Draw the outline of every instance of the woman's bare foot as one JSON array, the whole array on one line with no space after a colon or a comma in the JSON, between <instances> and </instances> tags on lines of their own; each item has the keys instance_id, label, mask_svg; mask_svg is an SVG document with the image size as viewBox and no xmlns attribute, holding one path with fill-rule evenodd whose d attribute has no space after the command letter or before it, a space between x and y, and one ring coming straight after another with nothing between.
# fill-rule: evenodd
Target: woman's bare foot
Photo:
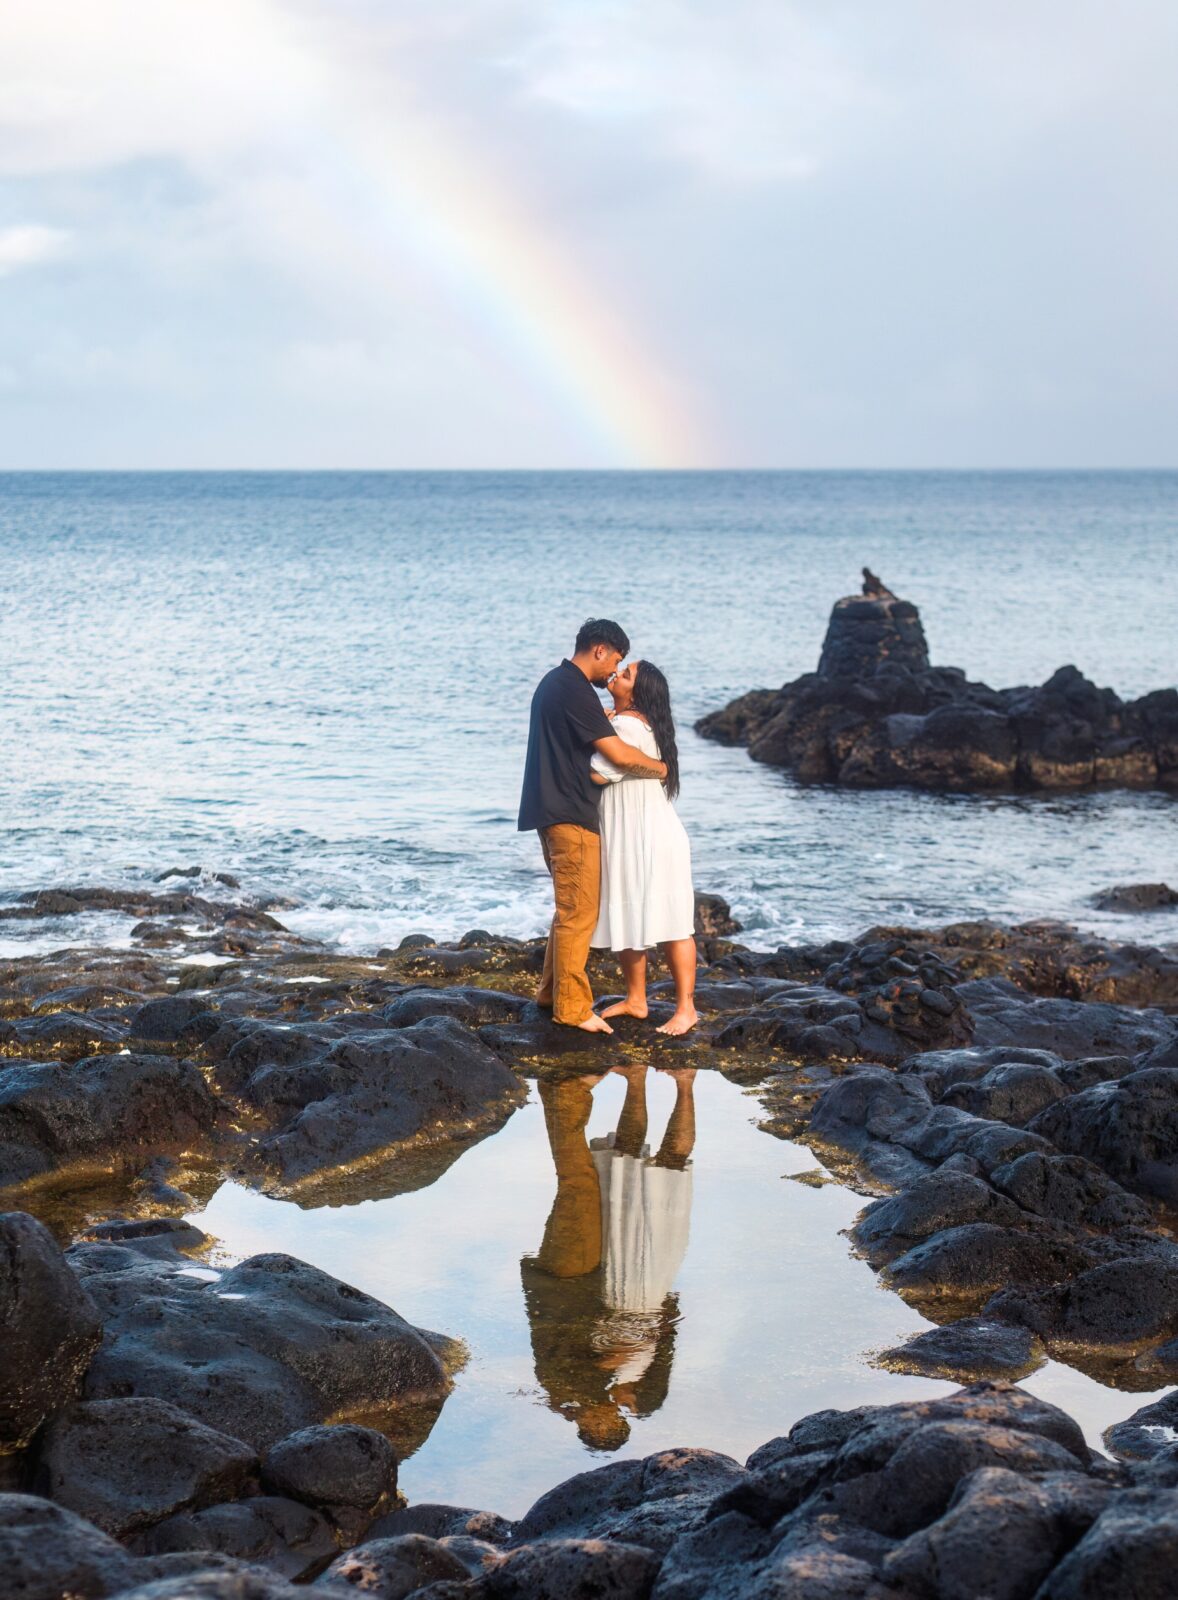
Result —
<instances>
[{"instance_id":1,"label":"woman's bare foot","mask_svg":"<svg viewBox=\"0 0 1178 1600\"><path fill-rule=\"evenodd\" d=\"M656 1029L658 1033L669 1036L681 1036L691 1031L699 1021L698 1013L693 1006L677 1009L670 1019Z\"/></svg>"},{"instance_id":2,"label":"woman's bare foot","mask_svg":"<svg viewBox=\"0 0 1178 1600\"><path fill-rule=\"evenodd\" d=\"M648 1015L648 1007L645 999L639 1001L628 997L606 1008L598 1015L605 1017L620 1015L630 1016L639 1019L645 1019Z\"/></svg>"},{"instance_id":3,"label":"woman's bare foot","mask_svg":"<svg viewBox=\"0 0 1178 1600\"><path fill-rule=\"evenodd\" d=\"M582 1023L574 1025L580 1030L592 1033L612 1034L613 1030L603 1018L592 1012Z\"/></svg>"}]
</instances>

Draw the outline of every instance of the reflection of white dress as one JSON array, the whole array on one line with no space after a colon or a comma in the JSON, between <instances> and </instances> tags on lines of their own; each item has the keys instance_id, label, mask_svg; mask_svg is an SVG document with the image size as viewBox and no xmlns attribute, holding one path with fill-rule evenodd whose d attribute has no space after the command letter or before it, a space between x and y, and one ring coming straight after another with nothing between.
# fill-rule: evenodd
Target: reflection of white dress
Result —
<instances>
[{"instance_id":1,"label":"reflection of white dress","mask_svg":"<svg viewBox=\"0 0 1178 1600\"><path fill-rule=\"evenodd\" d=\"M691 937L694 931L694 902L689 839L660 781L628 776L597 752L591 757L594 770L611 780L600 796L601 862L600 912L591 945L612 950L644 949L665 941ZM658 760L660 754L653 733L642 718L622 712L613 720L617 736Z\"/></svg>"},{"instance_id":2,"label":"reflection of white dress","mask_svg":"<svg viewBox=\"0 0 1178 1600\"><path fill-rule=\"evenodd\" d=\"M603 1271L602 1298L608 1309L631 1312L658 1312L672 1288L688 1244L692 1191L691 1166L678 1170L652 1164L645 1150L641 1158L617 1151L611 1134L608 1139L593 1139L591 1149L598 1174L602 1205Z\"/></svg>"},{"instance_id":3,"label":"reflection of white dress","mask_svg":"<svg viewBox=\"0 0 1178 1600\"><path fill-rule=\"evenodd\" d=\"M664 1303L682 1264L688 1241L692 1192L691 1168L679 1170L652 1165L647 1146L639 1158L614 1149L614 1135L592 1140L591 1149L598 1174L602 1209L602 1300L607 1313L595 1329L594 1344L610 1355L611 1388L638 1383L649 1369L657 1351Z\"/></svg>"}]
</instances>

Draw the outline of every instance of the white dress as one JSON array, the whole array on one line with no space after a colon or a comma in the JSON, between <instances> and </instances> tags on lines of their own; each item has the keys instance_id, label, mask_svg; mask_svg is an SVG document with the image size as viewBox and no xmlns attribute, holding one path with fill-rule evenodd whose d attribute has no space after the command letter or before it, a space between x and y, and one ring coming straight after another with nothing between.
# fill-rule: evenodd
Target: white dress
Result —
<instances>
[{"instance_id":1,"label":"white dress","mask_svg":"<svg viewBox=\"0 0 1178 1600\"><path fill-rule=\"evenodd\" d=\"M627 775L598 753L593 753L592 768L610 781L600 794L601 883L599 919L591 942L594 948L641 949L693 935L695 914L689 840L661 782ZM654 734L642 717L620 712L613 725L618 737L656 759L661 759Z\"/></svg>"}]
</instances>

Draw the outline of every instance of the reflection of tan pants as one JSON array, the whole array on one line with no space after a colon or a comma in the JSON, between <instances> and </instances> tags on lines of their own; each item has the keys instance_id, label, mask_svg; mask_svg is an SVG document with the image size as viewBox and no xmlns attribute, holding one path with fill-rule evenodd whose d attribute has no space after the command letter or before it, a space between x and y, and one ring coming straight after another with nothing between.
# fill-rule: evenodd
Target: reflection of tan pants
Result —
<instances>
[{"instance_id":1,"label":"reflection of tan pants","mask_svg":"<svg viewBox=\"0 0 1178 1600\"><path fill-rule=\"evenodd\" d=\"M541 1005L552 1005L555 1022L576 1025L586 1020L592 1010L592 992L585 969L599 912L600 888L600 835L574 824L561 823L540 831L544 859L553 879L555 911L546 951L542 976L536 999Z\"/></svg>"},{"instance_id":2,"label":"reflection of tan pants","mask_svg":"<svg viewBox=\"0 0 1178 1600\"><path fill-rule=\"evenodd\" d=\"M602 1208L598 1173L587 1143L586 1129L592 1107L592 1091L582 1080L571 1079L559 1082L541 1081L539 1088L549 1141L557 1176L557 1193L535 1264L558 1279L581 1276L594 1271L600 1264L602 1245Z\"/></svg>"}]
</instances>

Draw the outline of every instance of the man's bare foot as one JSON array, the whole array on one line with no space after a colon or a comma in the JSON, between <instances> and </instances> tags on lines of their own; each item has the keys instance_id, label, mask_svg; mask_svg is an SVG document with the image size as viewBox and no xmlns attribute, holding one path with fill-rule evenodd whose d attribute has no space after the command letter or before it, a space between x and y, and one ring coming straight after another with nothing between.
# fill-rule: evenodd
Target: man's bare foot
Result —
<instances>
[{"instance_id":1,"label":"man's bare foot","mask_svg":"<svg viewBox=\"0 0 1178 1600\"><path fill-rule=\"evenodd\" d=\"M625 1015L644 1020L648 1015L648 1008L645 1001L634 1001L627 998L604 1009L599 1015L603 1017L608 1017L618 1015Z\"/></svg>"},{"instance_id":2,"label":"man's bare foot","mask_svg":"<svg viewBox=\"0 0 1178 1600\"><path fill-rule=\"evenodd\" d=\"M592 1012L582 1023L574 1025L580 1030L591 1033L613 1034L613 1030L603 1018Z\"/></svg>"},{"instance_id":3,"label":"man's bare foot","mask_svg":"<svg viewBox=\"0 0 1178 1600\"><path fill-rule=\"evenodd\" d=\"M669 1036L681 1036L691 1031L696 1025L699 1019L697 1011L692 1007L677 1009L670 1019L656 1029L658 1033Z\"/></svg>"}]
</instances>

